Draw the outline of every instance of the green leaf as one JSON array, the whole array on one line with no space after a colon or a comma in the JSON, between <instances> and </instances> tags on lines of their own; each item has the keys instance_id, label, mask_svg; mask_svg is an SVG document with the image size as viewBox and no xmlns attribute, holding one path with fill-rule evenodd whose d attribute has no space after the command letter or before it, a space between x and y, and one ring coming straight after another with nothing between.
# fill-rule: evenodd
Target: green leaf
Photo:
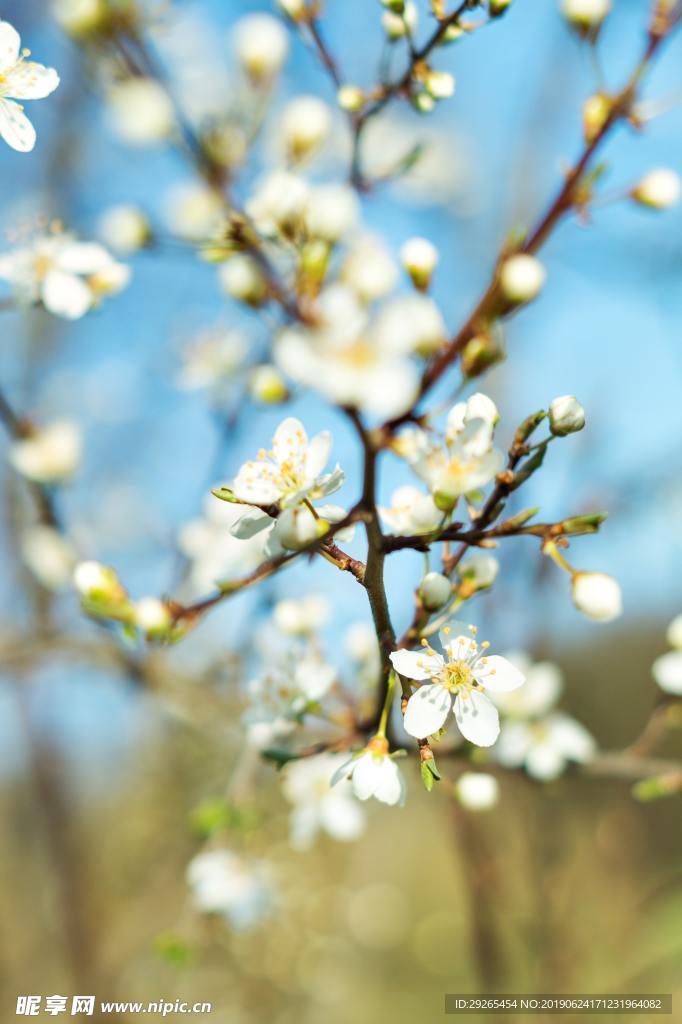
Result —
<instances>
[{"instance_id":1,"label":"green leaf","mask_svg":"<svg viewBox=\"0 0 682 1024\"><path fill-rule=\"evenodd\" d=\"M427 792L431 792L434 782L434 777L428 767L428 762L421 762L421 776L422 782Z\"/></svg>"},{"instance_id":2,"label":"green leaf","mask_svg":"<svg viewBox=\"0 0 682 1024\"><path fill-rule=\"evenodd\" d=\"M541 422L546 418L547 414L545 410L539 410L526 418L518 427L514 439L514 447L522 447Z\"/></svg>"},{"instance_id":3,"label":"green leaf","mask_svg":"<svg viewBox=\"0 0 682 1024\"><path fill-rule=\"evenodd\" d=\"M235 503L240 504L241 502L236 497L231 489L227 487L222 486L211 490L211 493L220 500L230 503Z\"/></svg>"},{"instance_id":4,"label":"green leaf","mask_svg":"<svg viewBox=\"0 0 682 1024\"><path fill-rule=\"evenodd\" d=\"M512 531L525 525L530 520L536 516L539 511L539 507L532 507L524 510L509 518L501 523L498 528L503 531Z\"/></svg>"},{"instance_id":5,"label":"green leaf","mask_svg":"<svg viewBox=\"0 0 682 1024\"><path fill-rule=\"evenodd\" d=\"M166 932L158 935L154 940L153 946L156 953L163 961L177 967L183 966L191 959L192 953L190 946L180 937L170 932Z\"/></svg>"},{"instance_id":6,"label":"green leaf","mask_svg":"<svg viewBox=\"0 0 682 1024\"><path fill-rule=\"evenodd\" d=\"M288 763L300 759L300 755L294 752L283 749L275 748L269 748L261 751L261 757L265 760L274 763L279 769Z\"/></svg>"}]
</instances>

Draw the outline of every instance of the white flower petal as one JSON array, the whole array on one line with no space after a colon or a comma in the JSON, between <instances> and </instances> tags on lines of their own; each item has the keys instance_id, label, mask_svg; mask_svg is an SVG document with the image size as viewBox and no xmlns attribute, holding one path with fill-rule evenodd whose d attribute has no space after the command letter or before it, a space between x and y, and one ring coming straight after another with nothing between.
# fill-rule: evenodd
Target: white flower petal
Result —
<instances>
[{"instance_id":1,"label":"white flower petal","mask_svg":"<svg viewBox=\"0 0 682 1024\"><path fill-rule=\"evenodd\" d=\"M444 663L442 657L437 654L429 655L422 651L411 651L403 649L390 654L390 659L397 672L408 678L421 681L430 678L442 668Z\"/></svg>"},{"instance_id":2,"label":"white flower petal","mask_svg":"<svg viewBox=\"0 0 682 1024\"><path fill-rule=\"evenodd\" d=\"M54 269L49 271L42 284L41 297L45 308L55 315L74 320L80 318L92 307L93 299L92 292L85 282L73 274Z\"/></svg>"},{"instance_id":3,"label":"white flower petal","mask_svg":"<svg viewBox=\"0 0 682 1024\"><path fill-rule=\"evenodd\" d=\"M418 691L411 696L408 702L403 723L406 732L416 738L424 738L439 731L445 722L452 703L451 694L437 683L420 687Z\"/></svg>"},{"instance_id":4,"label":"white flower petal","mask_svg":"<svg viewBox=\"0 0 682 1024\"><path fill-rule=\"evenodd\" d=\"M307 436L304 426L299 420L293 417L287 417L277 428L273 440L273 450L276 461L280 464L289 460L294 456L297 460L303 453L307 445Z\"/></svg>"},{"instance_id":5,"label":"white flower petal","mask_svg":"<svg viewBox=\"0 0 682 1024\"><path fill-rule=\"evenodd\" d=\"M459 693L454 701L454 712L458 727L465 738L478 746L487 747L492 745L498 737L500 731L498 710L484 694L470 690L465 698Z\"/></svg>"},{"instance_id":6,"label":"white flower petal","mask_svg":"<svg viewBox=\"0 0 682 1024\"><path fill-rule=\"evenodd\" d=\"M377 758L370 752L366 752L354 762L352 777L352 786L355 796L364 801L373 796L380 779L381 764L384 758Z\"/></svg>"},{"instance_id":7,"label":"white flower petal","mask_svg":"<svg viewBox=\"0 0 682 1024\"><path fill-rule=\"evenodd\" d=\"M353 758L350 758L338 767L331 777L330 782L330 786L334 786L348 778L352 767L355 763Z\"/></svg>"},{"instance_id":8,"label":"white flower petal","mask_svg":"<svg viewBox=\"0 0 682 1024\"><path fill-rule=\"evenodd\" d=\"M257 509L253 509L246 512L232 525L229 532L235 539L245 540L249 539L257 534L269 526L273 524L274 520L268 515Z\"/></svg>"},{"instance_id":9,"label":"white flower petal","mask_svg":"<svg viewBox=\"0 0 682 1024\"><path fill-rule=\"evenodd\" d=\"M6 75L2 87L5 94L19 100L26 99L32 100L44 98L51 94L59 85L60 79L55 69L46 67L38 63L27 61L22 61L9 70Z\"/></svg>"},{"instance_id":10,"label":"white flower petal","mask_svg":"<svg viewBox=\"0 0 682 1024\"><path fill-rule=\"evenodd\" d=\"M0 21L0 74L5 72L16 64L18 60L21 46L20 36L14 27L7 21Z\"/></svg>"},{"instance_id":11,"label":"white flower petal","mask_svg":"<svg viewBox=\"0 0 682 1024\"><path fill-rule=\"evenodd\" d=\"M541 781L551 781L560 775L566 764L566 759L558 748L554 746L549 738L543 742L533 744L528 751L525 764L528 774Z\"/></svg>"},{"instance_id":12,"label":"white flower petal","mask_svg":"<svg viewBox=\"0 0 682 1024\"><path fill-rule=\"evenodd\" d=\"M352 841L358 838L364 830L365 820L363 812L359 805L350 798L334 791L323 800L319 808L320 822L329 835L340 841Z\"/></svg>"},{"instance_id":13,"label":"white flower petal","mask_svg":"<svg viewBox=\"0 0 682 1024\"><path fill-rule=\"evenodd\" d=\"M2 98L0 102L0 134L10 147L20 152L29 152L35 147L36 133L34 127L24 113L21 105L10 100Z\"/></svg>"},{"instance_id":14,"label":"white flower petal","mask_svg":"<svg viewBox=\"0 0 682 1024\"><path fill-rule=\"evenodd\" d=\"M245 502L252 502L259 505L267 505L276 503L280 497L280 487L275 481L276 472L273 466L268 463L255 460L246 463L241 467L233 485L233 491L236 497Z\"/></svg>"},{"instance_id":15,"label":"white flower petal","mask_svg":"<svg viewBox=\"0 0 682 1024\"><path fill-rule=\"evenodd\" d=\"M321 474L328 461L332 443L332 438L330 432L324 431L317 435L311 440L309 445L305 454L305 475L308 480L313 481Z\"/></svg>"},{"instance_id":16,"label":"white flower petal","mask_svg":"<svg viewBox=\"0 0 682 1024\"><path fill-rule=\"evenodd\" d=\"M381 802L390 805L403 805L405 800L405 785L398 765L389 757L384 757L380 764L374 793L374 797Z\"/></svg>"},{"instance_id":17,"label":"white flower petal","mask_svg":"<svg viewBox=\"0 0 682 1024\"><path fill-rule=\"evenodd\" d=\"M525 678L524 674L509 661L501 656L494 655L481 658L473 665L473 676L491 692L508 692L514 690L523 685Z\"/></svg>"},{"instance_id":18,"label":"white flower petal","mask_svg":"<svg viewBox=\"0 0 682 1024\"><path fill-rule=\"evenodd\" d=\"M88 275L97 273L109 269L114 261L105 248L97 243L83 242L71 242L62 249L57 256L55 262L60 270L74 274Z\"/></svg>"},{"instance_id":19,"label":"white flower petal","mask_svg":"<svg viewBox=\"0 0 682 1024\"><path fill-rule=\"evenodd\" d=\"M594 739L588 731L577 721L565 713L557 712L550 716L548 723L549 729L549 740L555 748L559 750L565 758L583 764L592 758L596 750L596 744Z\"/></svg>"}]
</instances>

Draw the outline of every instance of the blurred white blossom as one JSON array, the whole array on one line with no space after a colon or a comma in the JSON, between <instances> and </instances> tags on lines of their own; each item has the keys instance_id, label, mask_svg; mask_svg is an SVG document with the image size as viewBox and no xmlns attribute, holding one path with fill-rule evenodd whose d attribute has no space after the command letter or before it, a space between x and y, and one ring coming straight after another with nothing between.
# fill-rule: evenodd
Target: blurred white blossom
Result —
<instances>
[{"instance_id":1,"label":"blurred white blossom","mask_svg":"<svg viewBox=\"0 0 682 1024\"><path fill-rule=\"evenodd\" d=\"M16 101L41 99L50 95L59 85L59 76L55 70L29 60L30 51L21 49L20 35L8 21L0 21L0 134L10 147L21 152L31 151L35 147L36 135L34 127L24 112L22 103Z\"/></svg>"}]
</instances>

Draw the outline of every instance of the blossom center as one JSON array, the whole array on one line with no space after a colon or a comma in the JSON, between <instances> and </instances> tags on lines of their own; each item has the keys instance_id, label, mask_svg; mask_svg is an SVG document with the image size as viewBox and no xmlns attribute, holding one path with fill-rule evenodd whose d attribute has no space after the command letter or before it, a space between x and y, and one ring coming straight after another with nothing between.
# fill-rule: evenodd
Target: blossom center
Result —
<instances>
[{"instance_id":1,"label":"blossom center","mask_svg":"<svg viewBox=\"0 0 682 1024\"><path fill-rule=\"evenodd\" d=\"M439 681L444 688L451 692L455 693L461 690L469 691L478 685L474 678L471 666L466 661L450 661L443 669Z\"/></svg>"}]
</instances>

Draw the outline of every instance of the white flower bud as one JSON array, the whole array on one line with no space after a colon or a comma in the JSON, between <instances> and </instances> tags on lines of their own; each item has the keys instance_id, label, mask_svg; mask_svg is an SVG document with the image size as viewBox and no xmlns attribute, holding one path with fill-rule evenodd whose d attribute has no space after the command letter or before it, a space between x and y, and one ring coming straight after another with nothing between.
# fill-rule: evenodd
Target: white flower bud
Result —
<instances>
[{"instance_id":1,"label":"white flower bud","mask_svg":"<svg viewBox=\"0 0 682 1024\"><path fill-rule=\"evenodd\" d=\"M453 95L455 88L455 79L450 73L439 71L430 71L424 80L424 85L429 95L436 100L440 100L448 98Z\"/></svg>"},{"instance_id":2,"label":"white flower bud","mask_svg":"<svg viewBox=\"0 0 682 1024\"><path fill-rule=\"evenodd\" d=\"M260 305L265 299L267 292L266 282L256 262L249 255L237 253L230 257L219 269L219 278L222 286L226 292L234 298L254 306Z\"/></svg>"},{"instance_id":3,"label":"white flower bud","mask_svg":"<svg viewBox=\"0 0 682 1024\"><path fill-rule=\"evenodd\" d=\"M288 389L282 376L275 366L271 364L264 364L254 368L249 381L249 391L252 398L265 404L277 404L285 401L288 396Z\"/></svg>"},{"instance_id":4,"label":"white flower bud","mask_svg":"<svg viewBox=\"0 0 682 1024\"><path fill-rule=\"evenodd\" d=\"M53 0L52 7L52 12L56 20L66 31L75 35L83 35L97 30L104 23L107 13L107 6L105 0Z\"/></svg>"},{"instance_id":5,"label":"white flower bud","mask_svg":"<svg viewBox=\"0 0 682 1024\"><path fill-rule=\"evenodd\" d=\"M589 31L599 27L611 11L611 0L562 0L561 9L564 16L572 26L582 31Z\"/></svg>"},{"instance_id":6,"label":"white flower bud","mask_svg":"<svg viewBox=\"0 0 682 1024\"><path fill-rule=\"evenodd\" d=\"M166 604L158 598L152 597L145 597L135 603L133 613L135 624L144 632L148 634L157 634L166 632L170 626L172 621L170 611Z\"/></svg>"},{"instance_id":7,"label":"white flower bud","mask_svg":"<svg viewBox=\"0 0 682 1024\"><path fill-rule=\"evenodd\" d=\"M99 235L112 249L125 253L133 252L141 248L149 241L151 233L149 224L145 215L139 208L128 204L122 204L111 207L104 212L99 221Z\"/></svg>"},{"instance_id":8,"label":"white flower bud","mask_svg":"<svg viewBox=\"0 0 682 1024\"><path fill-rule=\"evenodd\" d=\"M662 210L676 205L679 201L682 190L682 186L679 175L671 169L661 168L651 171L643 177L631 193L631 197L640 204L653 209Z\"/></svg>"},{"instance_id":9,"label":"white flower bud","mask_svg":"<svg viewBox=\"0 0 682 1024\"><path fill-rule=\"evenodd\" d=\"M382 16L382 26L389 40L394 41L404 37L408 32L412 33L416 30L418 19L418 14L416 4L410 0L406 0L403 11L400 14L394 13L390 10L386 10Z\"/></svg>"},{"instance_id":10,"label":"white flower bud","mask_svg":"<svg viewBox=\"0 0 682 1024\"><path fill-rule=\"evenodd\" d=\"M171 230L184 238L199 241L205 241L218 235L225 224L225 209L223 201L219 193L200 183L181 183L171 189L164 204L165 208L165 218Z\"/></svg>"},{"instance_id":11,"label":"white flower bud","mask_svg":"<svg viewBox=\"0 0 682 1024\"><path fill-rule=\"evenodd\" d=\"M329 606L325 598L314 594L310 594L300 599L285 599L278 602L275 606L273 614L275 623L280 631L288 635L297 636L304 636L313 633L324 626L329 617Z\"/></svg>"},{"instance_id":12,"label":"white flower bud","mask_svg":"<svg viewBox=\"0 0 682 1024\"><path fill-rule=\"evenodd\" d=\"M671 647L682 650L682 613L673 619L668 628L666 634L667 640Z\"/></svg>"},{"instance_id":13,"label":"white flower bud","mask_svg":"<svg viewBox=\"0 0 682 1024\"><path fill-rule=\"evenodd\" d=\"M443 574L436 572L429 572L422 579L419 588L419 596L425 608L430 611L435 611L443 607L452 595L452 585L449 579Z\"/></svg>"},{"instance_id":14,"label":"white flower bud","mask_svg":"<svg viewBox=\"0 0 682 1024\"><path fill-rule=\"evenodd\" d=\"M384 296L393 288L397 275L397 269L381 240L371 235L364 235L352 245L343 264L341 275L342 281L350 287L363 302L370 303Z\"/></svg>"},{"instance_id":15,"label":"white flower bud","mask_svg":"<svg viewBox=\"0 0 682 1024\"><path fill-rule=\"evenodd\" d=\"M359 210L358 201L355 194L348 186L331 184L314 187L309 196L305 214L305 222L308 233L313 237L331 243L339 241L356 223Z\"/></svg>"},{"instance_id":16,"label":"white flower bud","mask_svg":"<svg viewBox=\"0 0 682 1024\"><path fill-rule=\"evenodd\" d=\"M329 525L326 521L314 517L308 508L304 506L285 509L281 512L276 521L275 531L277 539L283 547L292 550L298 550L310 544L327 532Z\"/></svg>"},{"instance_id":17,"label":"white flower bud","mask_svg":"<svg viewBox=\"0 0 682 1024\"><path fill-rule=\"evenodd\" d=\"M82 448L81 434L76 425L70 420L58 420L40 429L35 430L31 435L14 442L9 450L9 460L16 470L29 479L42 483L55 483L65 480L75 472L80 461Z\"/></svg>"},{"instance_id":18,"label":"white flower bud","mask_svg":"<svg viewBox=\"0 0 682 1024\"><path fill-rule=\"evenodd\" d=\"M464 772L455 783L455 793L460 803L469 810L476 811L490 810L499 800L499 783L493 775L481 772Z\"/></svg>"},{"instance_id":19,"label":"white flower bud","mask_svg":"<svg viewBox=\"0 0 682 1024\"><path fill-rule=\"evenodd\" d=\"M421 290L427 289L439 258L438 250L429 240L419 237L413 237L404 243L400 251L401 261L416 287Z\"/></svg>"},{"instance_id":20,"label":"white flower bud","mask_svg":"<svg viewBox=\"0 0 682 1024\"><path fill-rule=\"evenodd\" d=\"M238 60L247 74L256 82L267 82L279 73L288 53L288 40L287 33L278 20L265 13L259 13L246 16L238 22L235 31L235 41Z\"/></svg>"},{"instance_id":21,"label":"white flower bud","mask_svg":"<svg viewBox=\"0 0 682 1024\"><path fill-rule=\"evenodd\" d=\"M121 81L110 88L108 100L114 128L123 141L133 145L147 145L164 141L173 131L175 121L172 103L164 88L153 79L135 77Z\"/></svg>"},{"instance_id":22,"label":"white flower bud","mask_svg":"<svg viewBox=\"0 0 682 1024\"><path fill-rule=\"evenodd\" d=\"M504 295L510 302L519 303L526 303L535 299L542 289L546 278L546 271L541 262L533 256L525 254L517 254L505 260L500 271L500 286Z\"/></svg>"},{"instance_id":23,"label":"white flower bud","mask_svg":"<svg viewBox=\"0 0 682 1024\"><path fill-rule=\"evenodd\" d=\"M290 102L283 112L281 126L286 152L291 161L300 162L313 154L327 139L331 124L331 115L328 106L316 96L300 96Z\"/></svg>"},{"instance_id":24,"label":"white flower bud","mask_svg":"<svg viewBox=\"0 0 682 1024\"><path fill-rule=\"evenodd\" d=\"M71 544L54 528L41 525L30 527L22 533L20 543L23 560L33 574L44 587L51 590L59 590L70 582L76 560L75 552Z\"/></svg>"},{"instance_id":25,"label":"white flower bud","mask_svg":"<svg viewBox=\"0 0 682 1024\"><path fill-rule=\"evenodd\" d=\"M432 112L435 107L435 100L428 92L423 91L416 94L413 99L413 105L419 112L424 114Z\"/></svg>"},{"instance_id":26,"label":"white flower bud","mask_svg":"<svg viewBox=\"0 0 682 1024\"><path fill-rule=\"evenodd\" d=\"M499 563L494 557L482 552L478 552L471 555L460 563L458 571L461 578L467 581L469 586L473 586L477 589L483 589L492 586L499 572Z\"/></svg>"},{"instance_id":27,"label":"white flower bud","mask_svg":"<svg viewBox=\"0 0 682 1024\"><path fill-rule=\"evenodd\" d=\"M550 430L555 436L564 436L582 430L585 425L585 411L575 397L571 395L556 397L550 404L549 411Z\"/></svg>"},{"instance_id":28,"label":"white flower bud","mask_svg":"<svg viewBox=\"0 0 682 1024\"><path fill-rule=\"evenodd\" d=\"M622 612L622 596L620 586L614 578L606 574L597 572L582 572L576 572L572 579L572 596L575 607L589 617L602 622L610 621L620 616Z\"/></svg>"},{"instance_id":29,"label":"white flower bud","mask_svg":"<svg viewBox=\"0 0 682 1024\"><path fill-rule=\"evenodd\" d=\"M337 101L340 108L349 112L356 112L360 110L364 104L365 97L363 90L353 84L348 84L340 87L337 93Z\"/></svg>"},{"instance_id":30,"label":"white flower bud","mask_svg":"<svg viewBox=\"0 0 682 1024\"><path fill-rule=\"evenodd\" d=\"M302 20L305 16L307 11L306 4L306 0L276 0L281 11L294 21Z\"/></svg>"},{"instance_id":31,"label":"white flower bud","mask_svg":"<svg viewBox=\"0 0 682 1024\"><path fill-rule=\"evenodd\" d=\"M246 211L262 233L274 237L281 233L290 236L297 233L301 226L308 201L309 191L307 183L298 175L284 171L276 171L259 180L253 196L246 203Z\"/></svg>"},{"instance_id":32,"label":"white flower bud","mask_svg":"<svg viewBox=\"0 0 682 1024\"><path fill-rule=\"evenodd\" d=\"M75 567L73 578L75 587L83 597L116 602L125 597L125 592L119 581L115 571L111 568L95 561L82 561Z\"/></svg>"}]
</instances>

